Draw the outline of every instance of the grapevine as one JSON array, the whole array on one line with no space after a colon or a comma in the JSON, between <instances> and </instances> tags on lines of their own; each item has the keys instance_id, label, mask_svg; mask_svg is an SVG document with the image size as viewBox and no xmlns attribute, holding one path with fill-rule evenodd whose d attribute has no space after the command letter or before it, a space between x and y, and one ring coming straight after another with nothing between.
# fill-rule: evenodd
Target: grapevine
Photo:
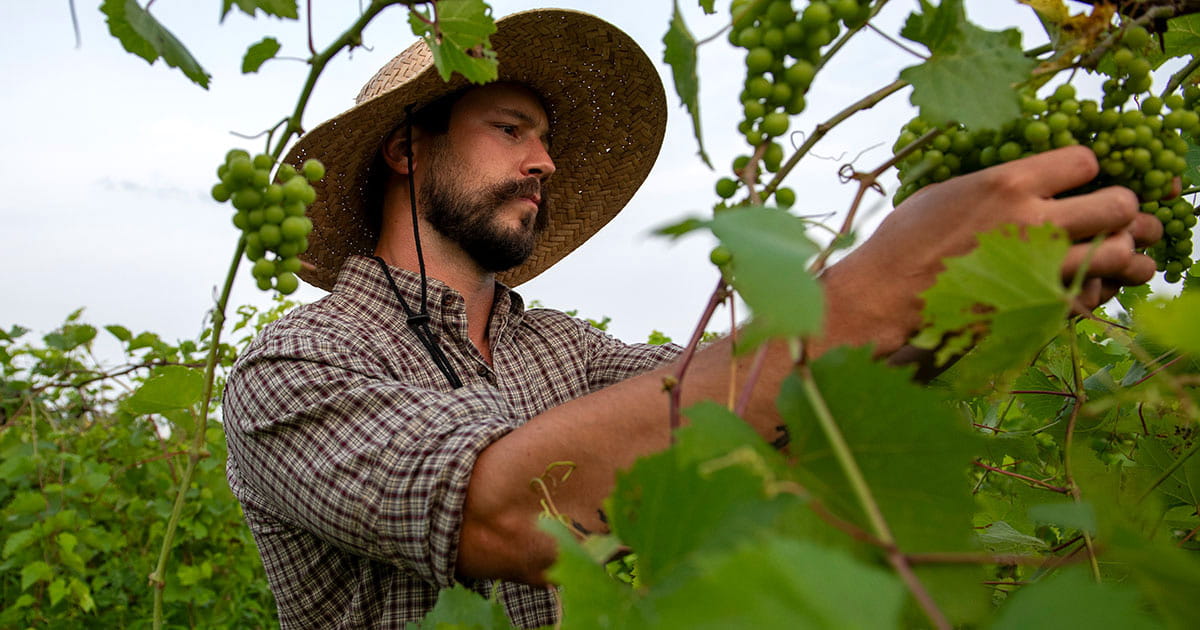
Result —
<instances>
[{"instance_id":1,"label":"grapevine","mask_svg":"<svg viewBox=\"0 0 1200 630\"><path fill-rule=\"evenodd\" d=\"M924 147L913 152L899 164L900 187L893 200L898 205L924 186L994 165L1065 146L1081 144L1090 148L1100 162L1100 175L1076 194L1114 185L1127 187L1139 196L1142 212L1154 215L1163 223L1164 239L1147 250L1167 282L1177 283L1192 264L1192 228L1197 222L1195 206L1184 199L1172 199L1176 183L1187 168L1188 139L1200 134L1200 88L1194 85L1162 97L1151 94L1151 63L1144 55L1152 37L1144 27L1135 24L1125 30L1119 44L1109 55L1117 73L1102 84L1103 98L1099 101L1077 98L1075 87L1069 83L1060 84L1044 100L1027 87L1021 95L1022 116L997 129L968 129L962 125L951 125ZM903 128L893 148L899 152L936 126L917 116ZM1136 104L1129 104L1130 97L1136 97Z\"/></svg>"},{"instance_id":2,"label":"grapevine","mask_svg":"<svg viewBox=\"0 0 1200 630\"><path fill-rule=\"evenodd\" d=\"M309 183L319 181L324 175L324 166L314 158L306 161L299 172L289 164L282 164L278 170L278 181L271 183L269 174L274 162L269 155L259 154L251 158L245 150L233 149L227 153L225 162L216 170L220 181L212 187L212 197L219 202L230 202L236 210L232 223L242 231L245 242L245 256L253 264L252 273L260 290L275 289L286 295L295 291L300 283L296 275L301 268L300 254L308 249L307 235L312 231L312 222L305 214L308 205L316 199L316 192Z\"/></svg>"}]
</instances>

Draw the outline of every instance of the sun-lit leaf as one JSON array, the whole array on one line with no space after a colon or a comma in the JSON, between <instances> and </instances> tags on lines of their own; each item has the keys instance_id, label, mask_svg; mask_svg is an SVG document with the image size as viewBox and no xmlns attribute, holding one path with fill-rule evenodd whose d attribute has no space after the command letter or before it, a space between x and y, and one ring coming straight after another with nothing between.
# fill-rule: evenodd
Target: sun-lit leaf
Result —
<instances>
[{"instance_id":1,"label":"sun-lit leaf","mask_svg":"<svg viewBox=\"0 0 1200 630\"><path fill-rule=\"evenodd\" d=\"M254 17L256 12L260 11L267 15L287 19L298 19L297 0L223 0L221 19L223 20L234 6L247 15Z\"/></svg>"},{"instance_id":2,"label":"sun-lit leaf","mask_svg":"<svg viewBox=\"0 0 1200 630\"><path fill-rule=\"evenodd\" d=\"M1144 614L1135 591L1127 585L1096 584L1082 568L1072 567L1059 574L1022 587L1005 603L993 628L997 630L1060 630L1068 618L1071 626L1079 628L1137 630L1163 627Z\"/></svg>"},{"instance_id":3,"label":"sun-lit leaf","mask_svg":"<svg viewBox=\"0 0 1200 630\"><path fill-rule=\"evenodd\" d=\"M901 34L906 38L926 46L931 54L925 62L901 70L900 77L914 86L910 101L920 108L921 118L937 126L954 120L974 129L997 128L1020 114L1019 100L1013 86L1027 79L1035 63L1023 54L1020 32L1014 28L1000 32L987 31L967 21L961 0L945 0L936 7L922 0L922 12L910 16Z\"/></svg>"},{"instance_id":4,"label":"sun-lit leaf","mask_svg":"<svg viewBox=\"0 0 1200 630\"><path fill-rule=\"evenodd\" d=\"M821 328L823 313L823 294L816 278L807 271L808 260L817 253L818 247L806 236L807 222L783 211L758 207L732 208L717 214L710 223L713 233L733 254L729 266L731 283L753 312L753 321L743 332L742 340L745 347L753 345L749 340L812 334Z\"/></svg>"},{"instance_id":5,"label":"sun-lit leaf","mask_svg":"<svg viewBox=\"0 0 1200 630\"><path fill-rule=\"evenodd\" d=\"M1169 302L1152 302L1140 309L1138 323L1144 332L1166 345L1174 347L1181 351L1195 354L1200 353L1200 326L1195 325L1200 321L1200 294L1193 292L1186 292Z\"/></svg>"},{"instance_id":6,"label":"sun-lit leaf","mask_svg":"<svg viewBox=\"0 0 1200 630\"><path fill-rule=\"evenodd\" d=\"M548 571L549 578L555 582L566 586L561 592L565 628L576 630L623 630L627 628L647 627L640 616L633 590L609 576L602 565L559 523L545 519L540 524L543 529L551 533L558 542L558 554L555 564Z\"/></svg>"},{"instance_id":7,"label":"sun-lit leaf","mask_svg":"<svg viewBox=\"0 0 1200 630\"><path fill-rule=\"evenodd\" d=\"M47 334L43 339L48 346L64 351L68 351L88 343L94 339L97 332L94 327L84 324L66 324L56 332Z\"/></svg>"},{"instance_id":8,"label":"sun-lit leaf","mask_svg":"<svg viewBox=\"0 0 1200 630\"><path fill-rule=\"evenodd\" d=\"M981 543L989 550L999 553L1031 553L1044 551L1048 546L1044 541L1037 537L1021 533L1005 521L997 521L990 524L978 533Z\"/></svg>"},{"instance_id":9,"label":"sun-lit leaf","mask_svg":"<svg viewBox=\"0 0 1200 630\"><path fill-rule=\"evenodd\" d=\"M165 366L155 368L139 389L126 399L124 405L131 413L138 414L162 413L173 410L188 409L201 400L204 386L204 375L202 371L182 366Z\"/></svg>"},{"instance_id":10,"label":"sun-lit leaf","mask_svg":"<svg viewBox=\"0 0 1200 630\"><path fill-rule=\"evenodd\" d=\"M504 607L499 601L491 601L462 585L457 585L451 588L442 590L435 605L421 622L407 624L408 630L441 630L446 627L461 630L507 630L512 627L506 615Z\"/></svg>"},{"instance_id":11,"label":"sun-lit leaf","mask_svg":"<svg viewBox=\"0 0 1200 630\"><path fill-rule=\"evenodd\" d=\"M415 35L423 38L433 54L434 61L443 80L448 81L456 71L474 83L484 83L494 80L498 75L498 61L488 39L496 30L490 7L482 0L442 0L436 3L436 20L429 12L411 8L409 21Z\"/></svg>"},{"instance_id":12,"label":"sun-lit leaf","mask_svg":"<svg viewBox=\"0 0 1200 630\"><path fill-rule=\"evenodd\" d=\"M1070 307L1070 300L1060 278L1060 266L1070 245L1061 230L1048 226L1027 228L1021 236L1013 225L980 235L978 247L966 256L945 260L946 270L939 276L935 285L921 295L925 302L923 313L927 326L912 342L918 346L937 350L938 362L944 363L968 350L982 335L983 341L954 368L959 385L967 389L975 388L1024 363L1063 327Z\"/></svg>"},{"instance_id":13,"label":"sun-lit leaf","mask_svg":"<svg viewBox=\"0 0 1200 630\"><path fill-rule=\"evenodd\" d=\"M664 61L671 67L676 91L691 117L694 135L699 147L698 153L705 164L712 168L711 162L704 148L701 127L699 108L699 79L697 73L697 46L695 38L686 26L676 0L673 6L673 12L669 29L662 40L665 46Z\"/></svg>"},{"instance_id":14,"label":"sun-lit leaf","mask_svg":"<svg viewBox=\"0 0 1200 630\"><path fill-rule=\"evenodd\" d=\"M869 350L840 348L826 353L811 365L814 382L899 547L907 552L973 550L977 543L970 533L974 505L965 473L980 444L955 416L941 393L913 384L909 371L892 368L873 360ZM777 404L791 432L790 454L797 463L801 483L833 510L870 532L872 525L857 500L854 486L838 461L816 415L817 400L809 396L798 377L792 376L785 382ZM985 610L986 598L981 590L962 587L981 578L977 567L932 567L922 573L935 598L957 622L976 620ZM863 384L869 384L869 395L864 395Z\"/></svg>"},{"instance_id":15,"label":"sun-lit leaf","mask_svg":"<svg viewBox=\"0 0 1200 630\"><path fill-rule=\"evenodd\" d=\"M204 88L208 88L210 76L200 65L178 39L134 0L103 0L101 10L107 17L110 33L121 42L126 50L141 57L151 64L161 57L168 66L180 69L190 80Z\"/></svg>"},{"instance_id":16,"label":"sun-lit leaf","mask_svg":"<svg viewBox=\"0 0 1200 630\"><path fill-rule=\"evenodd\" d=\"M803 541L778 538L771 538L707 556L700 563L701 570L682 586L646 604L656 612L654 627L696 630L724 630L730 628L754 628L758 630L857 629L898 628L905 590L893 573L866 565L847 554Z\"/></svg>"},{"instance_id":17,"label":"sun-lit leaf","mask_svg":"<svg viewBox=\"0 0 1200 630\"><path fill-rule=\"evenodd\" d=\"M743 421L716 403L705 403L686 410L691 424L679 431L675 448L639 460L630 470L620 475L606 511L614 533L639 554L638 573L643 584L657 584L698 551L734 544L748 534L762 529L783 509L795 503L793 496L774 497L774 469L781 465L776 454Z\"/></svg>"},{"instance_id":18,"label":"sun-lit leaf","mask_svg":"<svg viewBox=\"0 0 1200 630\"><path fill-rule=\"evenodd\" d=\"M242 73L254 73L258 71L264 62L272 58L277 54L281 47L280 43L275 38L269 37L264 37L261 41L252 45L248 48L243 60L242 69Z\"/></svg>"}]
</instances>

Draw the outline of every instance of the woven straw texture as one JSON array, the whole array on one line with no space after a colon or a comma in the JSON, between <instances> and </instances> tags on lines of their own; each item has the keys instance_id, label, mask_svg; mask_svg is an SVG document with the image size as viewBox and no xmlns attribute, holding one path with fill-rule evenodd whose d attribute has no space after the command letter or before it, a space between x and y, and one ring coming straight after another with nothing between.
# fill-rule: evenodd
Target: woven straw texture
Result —
<instances>
[{"instance_id":1,"label":"woven straw texture","mask_svg":"<svg viewBox=\"0 0 1200 630\"><path fill-rule=\"evenodd\" d=\"M517 286L544 271L595 233L617 214L641 185L659 153L666 122L666 96L653 63L629 36L593 15L563 10L536 10L510 15L497 21L498 31L490 38L499 60L499 80L526 84L543 98L551 124L552 154L557 170L544 191L551 217L528 261L497 276L507 286ZM321 159L328 175L315 185L319 197L308 211L314 225L303 260L315 266L299 274L310 283L330 291L343 260L350 254L372 254L377 237L369 221L366 206L368 173L385 136L400 124L409 105L419 108L468 83L456 73L448 84L440 79L426 44L419 41L388 63L363 88L354 107L307 133L286 157L295 166L310 158Z\"/></svg>"}]
</instances>

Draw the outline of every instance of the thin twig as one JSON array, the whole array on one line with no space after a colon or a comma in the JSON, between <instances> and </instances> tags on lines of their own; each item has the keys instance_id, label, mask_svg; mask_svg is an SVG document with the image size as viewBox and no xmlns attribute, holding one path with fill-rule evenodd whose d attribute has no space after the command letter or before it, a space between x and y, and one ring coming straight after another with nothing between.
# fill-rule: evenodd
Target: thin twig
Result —
<instances>
[{"instance_id":1,"label":"thin twig","mask_svg":"<svg viewBox=\"0 0 1200 630\"><path fill-rule=\"evenodd\" d=\"M883 31L868 22L867 27L886 40L906 52L924 61L928 61L929 57L918 52L910 48Z\"/></svg>"},{"instance_id":2,"label":"thin twig","mask_svg":"<svg viewBox=\"0 0 1200 630\"><path fill-rule=\"evenodd\" d=\"M678 363L674 374L666 378L663 386L669 393L670 410L669 415L670 441L674 444L676 430L681 426L681 396L682 382L684 378L709 322L716 309L724 300L728 292L727 284L722 276L711 295L691 338Z\"/></svg>"},{"instance_id":3,"label":"thin twig","mask_svg":"<svg viewBox=\"0 0 1200 630\"><path fill-rule=\"evenodd\" d=\"M768 344L763 344L756 352L741 391L737 400L734 411L738 416L742 416L747 408L751 399L754 388L760 376L765 363L768 348Z\"/></svg>"},{"instance_id":4,"label":"thin twig","mask_svg":"<svg viewBox=\"0 0 1200 630\"><path fill-rule=\"evenodd\" d=\"M1083 382L1077 332L1072 328L1070 332L1070 344L1074 385L1077 396L1073 405L1069 416L1065 433L1063 452L1063 473L1071 495L1076 503L1081 503L1082 499L1078 484L1074 480L1071 463L1071 455L1074 433L1081 407L1088 401ZM1087 549L1089 562L1094 580L1098 583L1102 581L1095 546L1090 533L1083 530L1082 535ZM1088 266L1090 260L1086 260L1077 278L1082 275L1082 269ZM1087 259L1091 258L1090 250Z\"/></svg>"},{"instance_id":5,"label":"thin twig","mask_svg":"<svg viewBox=\"0 0 1200 630\"><path fill-rule=\"evenodd\" d=\"M314 44L313 33L312 6L312 0L306 0L306 7L307 19L306 19L308 47L310 52L314 57L318 54Z\"/></svg>"},{"instance_id":6,"label":"thin twig","mask_svg":"<svg viewBox=\"0 0 1200 630\"><path fill-rule=\"evenodd\" d=\"M763 190L763 195L768 196L773 193L787 175L793 170L796 165L812 148L816 143L841 123L857 113L871 108L889 96L907 86L908 82L897 80L875 91L845 108L826 121L817 125L812 133L808 135L804 142L779 169L772 180Z\"/></svg>"},{"instance_id":7,"label":"thin twig","mask_svg":"<svg viewBox=\"0 0 1200 630\"><path fill-rule=\"evenodd\" d=\"M1190 61L1180 70L1171 77L1161 94L1161 98L1165 98L1173 92L1193 73L1200 67L1200 55L1193 55Z\"/></svg>"},{"instance_id":8,"label":"thin twig","mask_svg":"<svg viewBox=\"0 0 1200 630\"><path fill-rule=\"evenodd\" d=\"M988 471L1015 478L1043 488L1052 491L1064 494L1070 493L1070 489L1050 484L1040 480L1017 473L988 465L977 460L973 462L975 466L982 468Z\"/></svg>"},{"instance_id":9,"label":"thin twig","mask_svg":"<svg viewBox=\"0 0 1200 630\"><path fill-rule=\"evenodd\" d=\"M872 9L870 14L862 24L847 30L837 41L824 52L813 68L817 71L821 70L849 40L862 30L870 25L870 20L875 17L889 0L880 0Z\"/></svg>"}]
</instances>

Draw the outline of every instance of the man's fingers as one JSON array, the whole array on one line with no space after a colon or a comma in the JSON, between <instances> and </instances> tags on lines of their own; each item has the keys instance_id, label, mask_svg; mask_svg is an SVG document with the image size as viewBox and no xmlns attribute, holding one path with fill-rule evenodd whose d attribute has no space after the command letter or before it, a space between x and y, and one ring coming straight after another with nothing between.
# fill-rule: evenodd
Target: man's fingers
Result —
<instances>
[{"instance_id":1,"label":"man's fingers","mask_svg":"<svg viewBox=\"0 0 1200 630\"><path fill-rule=\"evenodd\" d=\"M1090 279L1108 279L1123 285L1131 285L1145 283L1154 275L1156 268L1154 261L1147 256L1133 252L1134 238L1127 232L1121 232L1107 238L1098 245L1087 243L1078 244L1071 247L1063 264L1062 273L1065 282L1069 282L1083 265L1087 264L1086 277Z\"/></svg>"},{"instance_id":2,"label":"man's fingers","mask_svg":"<svg viewBox=\"0 0 1200 630\"><path fill-rule=\"evenodd\" d=\"M1126 229L1139 215L1137 196L1127 188L1112 186L1089 193L1057 200L1053 207L1053 214L1046 218L1067 231L1070 239L1074 241L1091 238L1100 234L1107 234ZM1149 229L1147 225L1142 229Z\"/></svg>"},{"instance_id":3,"label":"man's fingers","mask_svg":"<svg viewBox=\"0 0 1200 630\"><path fill-rule=\"evenodd\" d=\"M994 176L1007 181L1044 198L1050 198L1058 194L1086 184L1099 174L1099 165L1091 150L1083 146L1075 145L1045 152L991 168Z\"/></svg>"},{"instance_id":4,"label":"man's fingers","mask_svg":"<svg viewBox=\"0 0 1200 630\"><path fill-rule=\"evenodd\" d=\"M1139 213L1131 224L1128 230L1132 236L1137 247L1141 248L1148 247L1161 239L1163 234L1163 226L1156 216L1144 213Z\"/></svg>"}]
</instances>

